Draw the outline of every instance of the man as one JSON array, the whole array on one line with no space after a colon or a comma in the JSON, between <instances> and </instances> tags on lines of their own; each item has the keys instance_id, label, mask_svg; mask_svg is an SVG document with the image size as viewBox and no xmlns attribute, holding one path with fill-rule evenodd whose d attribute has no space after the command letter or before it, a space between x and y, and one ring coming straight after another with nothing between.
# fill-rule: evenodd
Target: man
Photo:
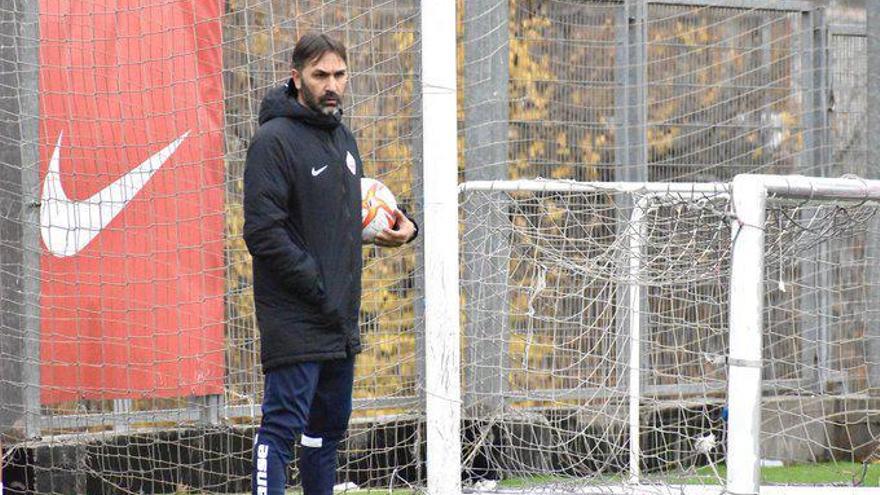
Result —
<instances>
[{"instance_id":1,"label":"man","mask_svg":"<svg viewBox=\"0 0 880 495\"><path fill-rule=\"evenodd\" d=\"M295 44L291 78L285 86L270 90L262 102L259 117L260 126L248 150L244 180L244 239L253 258L255 309L261 336L261 360L265 375L262 420L254 445L253 494L258 495L283 495L288 464L292 461L294 441L301 440L300 470L304 495L330 495L335 482L337 447L346 431L351 410L354 357L361 349L358 324L362 270L361 247L360 179L364 172L354 136L341 122L341 107L348 76L345 45L323 34L306 34ZM399 247L416 236L416 225L398 211L394 229L387 229L376 238L377 246Z\"/></svg>"}]
</instances>

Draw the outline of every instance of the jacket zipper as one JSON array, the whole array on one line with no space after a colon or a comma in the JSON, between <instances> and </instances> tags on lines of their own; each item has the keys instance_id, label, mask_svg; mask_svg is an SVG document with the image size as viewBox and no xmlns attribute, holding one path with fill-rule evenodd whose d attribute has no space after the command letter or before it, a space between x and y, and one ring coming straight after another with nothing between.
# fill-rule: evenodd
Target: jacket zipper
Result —
<instances>
[{"instance_id":1,"label":"jacket zipper","mask_svg":"<svg viewBox=\"0 0 880 495\"><path fill-rule=\"evenodd\" d=\"M348 178L346 173L349 173L346 152L349 152L338 142L336 128L330 132L332 148L336 153L339 161L336 163L341 163L343 170L340 172L342 197L344 202L348 202L349 198L349 189L347 185ZM343 330L345 337L345 350L347 356L353 356L353 351L352 332L348 330L345 326L348 320L348 314L352 308L347 306L344 310L346 314L343 318ZM354 267L353 264L353 258L350 258L347 273L349 278L348 283L349 288L352 284L353 280L351 280ZM345 207L344 220L351 221L350 213ZM358 239L346 239L350 242L356 242Z\"/></svg>"}]
</instances>

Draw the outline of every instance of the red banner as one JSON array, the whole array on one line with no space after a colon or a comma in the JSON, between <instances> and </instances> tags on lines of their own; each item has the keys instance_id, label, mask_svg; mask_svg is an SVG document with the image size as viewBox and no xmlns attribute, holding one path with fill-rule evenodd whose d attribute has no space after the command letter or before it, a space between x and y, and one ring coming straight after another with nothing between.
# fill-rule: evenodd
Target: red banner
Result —
<instances>
[{"instance_id":1,"label":"red banner","mask_svg":"<svg viewBox=\"0 0 880 495\"><path fill-rule=\"evenodd\" d=\"M216 394L223 391L224 204L223 121L220 0L40 0L40 222L43 251L41 262L41 374L43 403L77 399L150 398Z\"/></svg>"}]
</instances>

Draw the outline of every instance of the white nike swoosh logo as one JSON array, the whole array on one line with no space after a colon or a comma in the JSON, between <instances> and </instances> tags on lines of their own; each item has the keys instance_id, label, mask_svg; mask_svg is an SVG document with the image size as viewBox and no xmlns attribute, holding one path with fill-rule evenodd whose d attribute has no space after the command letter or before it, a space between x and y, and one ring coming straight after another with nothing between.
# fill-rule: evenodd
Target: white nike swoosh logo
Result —
<instances>
[{"instance_id":1,"label":"white nike swoosh logo","mask_svg":"<svg viewBox=\"0 0 880 495\"><path fill-rule=\"evenodd\" d=\"M49 163L47 174L43 182L40 206L41 237L49 252L58 257L68 257L76 254L86 247L126 206L176 150L189 133L187 131L170 144L112 183L84 201L75 201L68 198L61 184L60 175L59 155L63 134L60 134Z\"/></svg>"},{"instance_id":2,"label":"white nike swoosh logo","mask_svg":"<svg viewBox=\"0 0 880 495\"><path fill-rule=\"evenodd\" d=\"M312 176L317 176L321 174L324 170L328 168L328 167L326 164L325 166L321 168L316 170L314 167L311 170L311 172Z\"/></svg>"}]
</instances>

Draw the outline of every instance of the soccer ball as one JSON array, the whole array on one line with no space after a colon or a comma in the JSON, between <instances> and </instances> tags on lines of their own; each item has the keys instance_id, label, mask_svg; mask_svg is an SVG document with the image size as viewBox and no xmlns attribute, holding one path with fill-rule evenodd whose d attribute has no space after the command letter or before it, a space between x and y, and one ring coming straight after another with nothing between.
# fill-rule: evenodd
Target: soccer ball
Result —
<instances>
[{"instance_id":1,"label":"soccer ball","mask_svg":"<svg viewBox=\"0 0 880 495\"><path fill-rule=\"evenodd\" d=\"M396 199L389 189L378 180L367 178L361 178L361 192L362 200L361 204L362 216L362 240L366 242L372 242L376 236L385 229L393 226L395 219L394 212L397 208Z\"/></svg>"}]
</instances>

